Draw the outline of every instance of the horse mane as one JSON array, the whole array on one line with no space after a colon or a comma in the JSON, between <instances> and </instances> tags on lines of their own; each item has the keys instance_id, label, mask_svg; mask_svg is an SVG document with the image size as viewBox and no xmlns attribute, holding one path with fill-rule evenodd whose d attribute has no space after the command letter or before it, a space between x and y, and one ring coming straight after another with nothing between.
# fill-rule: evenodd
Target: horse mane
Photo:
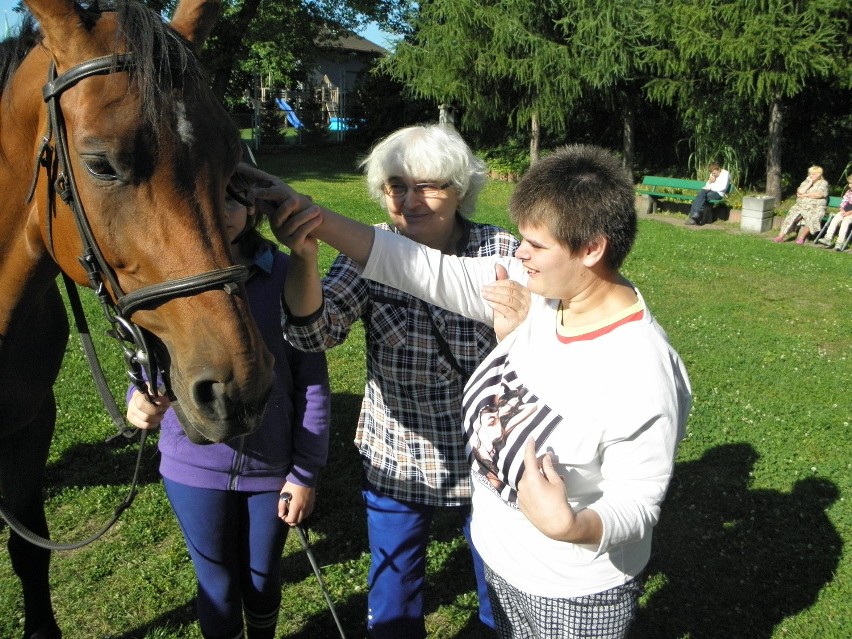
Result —
<instances>
[{"instance_id":1,"label":"horse mane","mask_svg":"<svg viewBox=\"0 0 852 639\"><path fill-rule=\"evenodd\" d=\"M206 83L205 74L190 44L164 21L161 16L142 4L133 0L125 0L114 3L118 14L121 34L117 34L118 45L123 38L127 43L128 49L133 52L135 64L131 72L131 82L138 88L143 116L146 122L153 125L162 117L162 106L164 100L171 100L173 90L185 91L198 89Z\"/></svg>"},{"instance_id":2,"label":"horse mane","mask_svg":"<svg viewBox=\"0 0 852 639\"><path fill-rule=\"evenodd\" d=\"M206 77L191 45L164 21L159 14L135 0L96 0L79 5L85 10L84 23L94 24L104 11L115 11L118 16L119 29L116 35L114 54L121 53L126 42L127 51L133 52L134 64L130 71L130 81L140 96L142 116L146 123L154 125L162 115L163 100L170 100L174 90L187 91L204 86ZM18 33L0 42L0 87L5 88L24 57L42 38L31 15L26 11Z\"/></svg>"},{"instance_id":3,"label":"horse mane","mask_svg":"<svg viewBox=\"0 0 852 639\"><path fill-rule=\"evenodd\" d=\"M41 35L35 25L33 18L28 12L24 12L22 21L16 32L0 41L0 94L4 91L7 84L26 55L41 39Z\"/></svg>"}]
</instances>

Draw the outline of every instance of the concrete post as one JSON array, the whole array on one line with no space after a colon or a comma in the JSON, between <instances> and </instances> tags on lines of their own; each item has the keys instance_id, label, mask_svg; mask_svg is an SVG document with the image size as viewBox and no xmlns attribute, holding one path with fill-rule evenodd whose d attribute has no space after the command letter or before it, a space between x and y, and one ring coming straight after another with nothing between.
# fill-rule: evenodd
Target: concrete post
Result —
<instances>
[{"instance_id":1,"label":"concrete post","mask_svg":"<svg viewBox=\"0 0 852 639\"><path fill-rule=\"evenodd\" d=\"M761 233L772 229L772 220L774 216L774 206L775 202L774 198L768 195L743 197L740 226L742 231Z\"/></svg>"}]
</instances>

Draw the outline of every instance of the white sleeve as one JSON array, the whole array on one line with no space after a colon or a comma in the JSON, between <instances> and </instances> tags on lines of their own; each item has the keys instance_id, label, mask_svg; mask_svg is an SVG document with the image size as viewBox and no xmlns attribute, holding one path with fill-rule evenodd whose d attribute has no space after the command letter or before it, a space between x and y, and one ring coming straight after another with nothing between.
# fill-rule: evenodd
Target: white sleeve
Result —
<instances>
[{"instance_id":1,"label":"white sleeve","mask_svg":"<svg viewBox=\"0 0 852 639\"><path fill-rule=\"evenodd\" d=\"M601 456L602 496L588 507L597 512L605 525L598 553L606 552L617 546L643 538L658 521L662 504L673 472L678 443L683 437L691 403L691 387L683 362L671 348L660 341L656 341L656 348L635 350L632 357L622 349L623 374L608 382L621 389L627 380L633 380L632 388L618 397L623 406L613 412L614 420L605 430L600 443Z\"/></svg>"},{"instance_id":2,"label":"white sleeve","mask_svg":"<svg viewBox=\"0 0 852 639\"><path fill-rule=\"evenodd\" d=\"M506 267L510 278L524 283L525 275L519 261L509 256L463 257L447 255L392 232L376 229L373 245L369 258L361 274L365 278L396 288L435 305L488 325L493 325L493 311L480 294L481 287L495 280L495 265L499 263Z\"/></svg>"},{"instance_id":3,"label":"white sleeve","mask_svg":"<svg viewBox=\"0 0 852 639\"><path fill-rule=\"evenodd\" d=\"M725 194L728 187L730 175L727 170L722 169L719 175L713 184L712 189L713 190L720 193Z\"/></svg>"},{"instance_id":4,"label":"white sleeve","mask_svg":"<svg viewBox=\"0 0 852 639\"><path fill-rule=\"evenodd\" d=\"M649 419L638 428L633 439L603 444L603 463L601 469L603 476L603 496L588 507L599 514L604 524L602 539L597 550L599 554L646 536L659 520L660 511L673 471L675 454L680 437L678 425L672 421L670 416L662 414Z\"/></svg>"}]
</instances>

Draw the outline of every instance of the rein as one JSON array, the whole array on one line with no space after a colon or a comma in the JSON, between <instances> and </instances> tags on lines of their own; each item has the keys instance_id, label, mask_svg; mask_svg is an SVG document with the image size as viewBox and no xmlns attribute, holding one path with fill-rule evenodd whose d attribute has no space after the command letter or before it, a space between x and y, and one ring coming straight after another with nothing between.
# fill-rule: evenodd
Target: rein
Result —
<instances>
[{"instance_id":1,"label":"rein","mask_svg":"<svg viewBox=\"0 0 852 639\"><path fill-rule=\"evenodd\" d=\"M71 165L65 123L59 99L63 93L85 78L131 70L134 65L132 53L97 58L84 62L57 76L55 64L51 64L47 82L43 88L43 97L48 107L48 123L36 160L28 201L34 196L41 167L48 173L48 210L46 214L46 232L49 253L54 256L52 225L54 194L58 195L72 211L83 249L78 259L85 270L90 286L98 296L103 312L113 328L107 333L121 344L129 379L152 403L159 394L158 380L162 377L165 394L174 399L167 373L158 363L155 351L150 347L144 330L129 319L136 310L155 307L169 300L218 289L234 295L250 275L246 266L237 265L147 286L129 293L123 291L112 268L106 261L97 243L78 192ZM121 435L129 439L138 431L126 425L107 384L93 345L75 283L63 272L63 277L74 316L88 362L101 398L119 432L111 440ZM136 464L129 494L115 510L110 520L97 532L85 540L66 544L54 542L30 531L11 512L0 498L0 515L14 532L31 543L49 550L72 550L87 545L102 536L131 504L137 493L137 483L147 431L142 430ZM110 297L107 284L115 299Z\"/></svg>"}]
</instances>

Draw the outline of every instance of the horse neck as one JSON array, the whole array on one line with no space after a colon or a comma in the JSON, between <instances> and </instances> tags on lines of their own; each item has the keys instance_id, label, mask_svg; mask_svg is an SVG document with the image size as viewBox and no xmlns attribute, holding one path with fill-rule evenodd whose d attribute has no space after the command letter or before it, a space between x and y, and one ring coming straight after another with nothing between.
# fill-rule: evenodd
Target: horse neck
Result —
<instances>
[{"instance_id":1,"label":"horse neck","mask_svg":"<svg viewBox=\"0 0 852 639\"><path fill-rule=\"evenodd\" d=\"M16 313L20 313L27 300L44 292L53 282L59 270L47 251L41 225L43 205L45 204L44 175L40 175L35 196L28 202L30 187L36 168L36 159L46 127L46 107L41 96L41 89L47 79L49 58L42 48L36 47L24 59L0 97L0 191L3 195L3 205L0 209L0 280L2 287L0 298L0 335L5 334Z\"/></svg>"}]
</instances>

